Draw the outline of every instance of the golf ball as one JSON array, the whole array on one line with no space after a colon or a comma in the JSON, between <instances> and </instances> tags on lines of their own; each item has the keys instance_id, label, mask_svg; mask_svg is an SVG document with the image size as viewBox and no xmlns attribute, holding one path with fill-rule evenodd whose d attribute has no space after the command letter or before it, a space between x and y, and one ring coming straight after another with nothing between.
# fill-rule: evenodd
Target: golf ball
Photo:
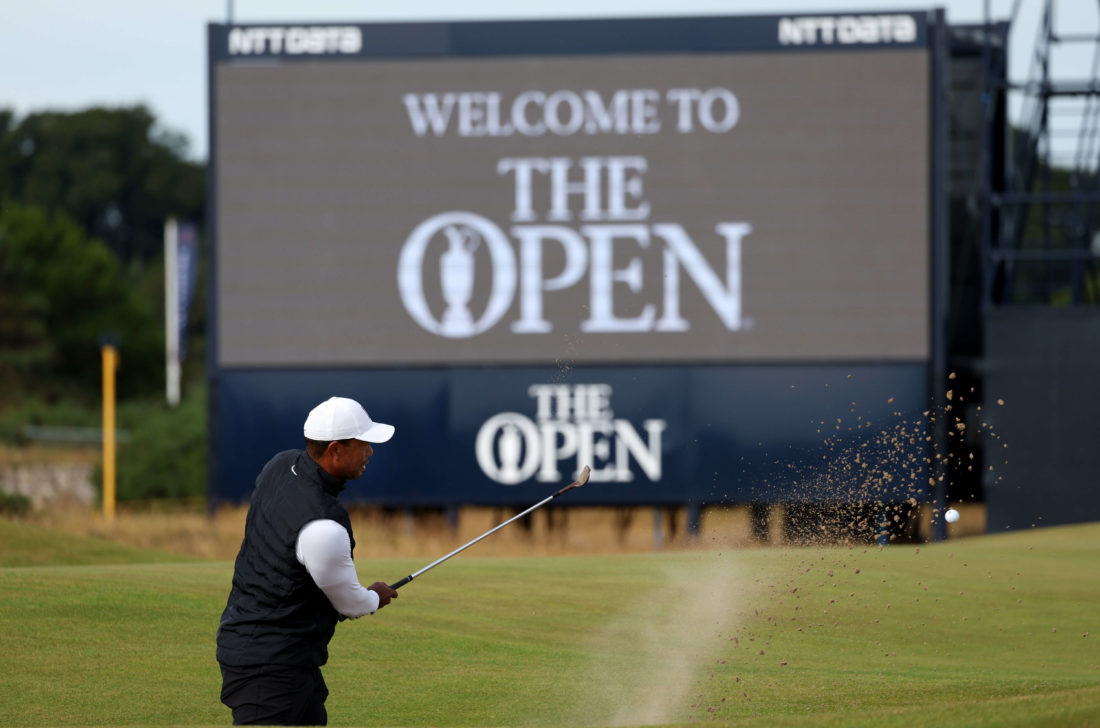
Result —
<instances>
[{"instance_id":1,"label":"golf ball","mask_svg":"<svg viewBox=\"0 0 1100 728\"><path fill-rule=\"evenodd\" d=\"M944 515L946 521L950 523L954 523L958 521L960 517L959 513L956 509L952 508L946 511Z\"/></svg>"}]
</instances>

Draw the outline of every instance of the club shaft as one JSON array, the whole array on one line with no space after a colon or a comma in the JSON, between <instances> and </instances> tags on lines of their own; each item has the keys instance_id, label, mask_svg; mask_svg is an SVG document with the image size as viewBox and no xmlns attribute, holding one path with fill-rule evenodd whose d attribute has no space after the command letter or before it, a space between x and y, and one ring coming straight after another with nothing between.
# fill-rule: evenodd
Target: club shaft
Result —
<instances>
[{"instance_id":1,"label":"club shaft","mask_svg":"<svg viewBox=\"0 0 1100 728\"><path fill-rule=\"evenodd\" d=\"M392 585L391 588L396 589L458 554L516 520L523 517L544 505L560 495L567 488L557 492L509 519L460 547Z\"/></svg>"}]
</instances>

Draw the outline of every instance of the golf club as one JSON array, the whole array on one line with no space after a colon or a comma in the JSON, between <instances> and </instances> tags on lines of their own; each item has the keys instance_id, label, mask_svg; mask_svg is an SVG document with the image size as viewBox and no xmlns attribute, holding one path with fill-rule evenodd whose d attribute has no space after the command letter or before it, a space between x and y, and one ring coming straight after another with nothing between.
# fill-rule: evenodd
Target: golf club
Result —
<instances>
[{"instance_id":1,"label":"golf club","mask_svg":"<svg viewBox=\"0 0 1100 728\"><path fill-rule=\"evenodd\" d=\"M576 480L543 500L500 524L488 531L423 568L391 585L391 589L397 589L480 541L512 522L530 513L570 490L585 485L588 481L590 473L589 468L586 464Z\"/></svg>"}]
</instances>

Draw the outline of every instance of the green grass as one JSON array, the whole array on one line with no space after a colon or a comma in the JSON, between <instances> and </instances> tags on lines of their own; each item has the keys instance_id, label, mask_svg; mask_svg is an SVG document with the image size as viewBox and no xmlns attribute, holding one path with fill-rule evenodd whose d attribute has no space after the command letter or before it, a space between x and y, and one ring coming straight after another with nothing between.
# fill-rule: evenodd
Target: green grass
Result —
<instances>
[{"instance_id":1,"label":"green grass","mask_svg":"<svg viewBox=\"0 0 1100 728\"><path fill-rule=\"evenodd\" d=\"M81 537L49 530L23 522L0 518L0 567L14 567L44 565L90 565L193 561L190 557L149 549L139 549L119 544L105 538Z\"/></svg>"},{"instance_id":2,"label":"green grass","mask_svg":"<svg viewBox=\"0 0 1100 728\"><path fill-rule=\"evenodd\" d=\"M523 559L460 557L402 589L400 599L377 615L339 625L325 674L330 689L329 714L332 725L467 726L687 725L712 720L733 726L862 725L1084 726L1100 724L1100 524L914 546L743 550L632 556ZM7 660L0 677L0 725L228 725L230 712L218 702L219 679L212 642L233 569L227 561L0 567L0 652ZM395 579L423 565L420 561L371 561L359 556L362 580ZM6 555L10 532L1 531Z\"/></svg>"}]
</instances>

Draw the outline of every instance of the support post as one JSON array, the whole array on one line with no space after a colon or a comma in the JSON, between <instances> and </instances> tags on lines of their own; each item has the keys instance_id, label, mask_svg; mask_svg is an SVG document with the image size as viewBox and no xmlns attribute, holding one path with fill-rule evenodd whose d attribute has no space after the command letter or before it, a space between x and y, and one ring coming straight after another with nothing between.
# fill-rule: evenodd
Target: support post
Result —
<instances>
[{"instance_id":1,"label":"support post","mask_svg":"<svg viewBox=\"0 0 1100 728\"><path fill-rule=\"evenodd\" d=\"M103 408L102 435L103 451L102 455L103 493L102 498L104 519L112 522L115 516L116 486L116 442L115 377L118 361L118 353L116 348L108 343L101 347L102 371L102 386Z\"/></svg>"},{"instance_id":2,"label":"support post","mask_svg":"<svg viewBox=\"0 0 1100 728\"><path fill-rule=\"evenodd\" d=\"M656 505L652 507L653 519L653 536L654 550L660 550L663 548L664 540L663 518L662 507Z\"/></svg>"},{"instance_id":3,"label":"support post","mask_svg":"<svg viewBox=\"0 0 1100 728\"><path fill-rule=\"evenodd\" d=\"M687 507L687 532L690 538L696 539L701 535L702 507L697 501L691 501Z\"/></svg>"}]
</instances>

